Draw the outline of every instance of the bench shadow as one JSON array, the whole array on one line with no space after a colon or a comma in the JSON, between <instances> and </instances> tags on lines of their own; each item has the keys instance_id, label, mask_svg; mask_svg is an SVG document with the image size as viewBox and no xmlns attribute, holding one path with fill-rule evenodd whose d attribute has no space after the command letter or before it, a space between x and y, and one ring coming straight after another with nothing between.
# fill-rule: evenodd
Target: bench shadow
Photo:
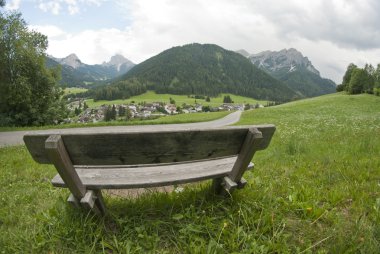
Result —
<instances>
[{"instance_id":1,"label":"bench shadow","mask_svg":"<svg viewBox=\"0 0 380 254\"><path fill-rule=\"evenodd\" d=\"M244 225L243 216L239 215L244 206L243 202L247 194L245 190L236 191L230 195L216 195L211 188L211 180L196 183L162 188L144 189L123 192L104 191L104 198L107 209L106 215L102 217L88 211L73 208L66 202L67 192L63 192L59 199L50 209L38 217L39 229L35 238L46 240L46 246L41 245L42 249L57 241L66 248L77 248L79 242L83 246L92 246L99 251L103 248L108 251L118 253L124 251L117 248L124 244L129 244L138 248L145 245L146 250L152 250L163 244L167 244L175 252L186 247L190 250L200 242L202 250L219 238L222 230L229 225L226 229L232 232L237 230L236 225ZM260 210L253 207L248 209L250 216L260 217ZM188 242L192 242L192 247L188 246Z\"/></svg>"},{"instance_id":2,"label":"bench shadow","mask_svg":"<svg viewBox=\"0 0 380 254\"><path fill-rule=\"evenodd\" d=\"M175 186L169 186L153 188L136 189L126 190L109 190L103 191L107 208L107 215L108 219L130 218L134 216L150 218L154 217L162 219L171 219L176 214L181 213L190 207L193 207L200 212L203 213L212 208L223 206L228 208L233 202L233 195L219 195L215 194L211 187L211 180L206 182L186 184Z\"/></svg>"}]
</instances>

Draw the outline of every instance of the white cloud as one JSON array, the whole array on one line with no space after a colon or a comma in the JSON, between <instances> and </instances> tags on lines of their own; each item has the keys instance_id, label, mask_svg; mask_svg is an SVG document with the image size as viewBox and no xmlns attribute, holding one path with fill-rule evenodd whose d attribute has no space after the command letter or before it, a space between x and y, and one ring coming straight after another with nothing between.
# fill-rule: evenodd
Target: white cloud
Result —
<instances>
[{"instance_id":1,"label":"white cloud","mask_svg":"<svg viewBox=\"0 0 380 254\"><path fill-rule=\"evenodd\" d=\"M49 40L65 40L71 37L71 35L67 33L58 27L50 25L42 26L33 25L29 25L28 27L33 30L37 31L45 35L47 35Z\"/></svg>"},{"instance_id":2,"label":"white cloud","mask_svg":"<svg viewBox=\"0 0 380 254\"><path fill-rule=\"evenodd\" d=\"M6 4L5 9L8 10L15 10L19 9L21 1L22 0L13 0L11 1L7 1Z\"/></svg>"},{"instance_id":3,"label":"white cloud","mask_svg":"<svg viewBox=\"0 0 380 254\"><path fill-rule=\"evenodd\" d=\"M59 29L46 29L45 33L49 36L49 48L48 53L58 57L63 57L71 53L76 53L83 62L93 64L108 60L114 53L120 53L137 63L173 46L181 45L194 42L205 43L214 43L231 50L245 49L252 53L257 53L264 50L277 50L294 47L306 55L321 72L322 76L328 77L340 82L346 67L351 61L360 65L366 61L376 65L380 60L380 19L380 3L375 0L354 0L350 1L338 0L303 1L299 0L279 1L274 0L260 1L238 0L234 1L226 0L191 1L179 0L132 0L118 2L119 10L125 10L125 18L132 22L124 29L110 29L88 30L75 34L68 34ZM72 9L73 13L81 11L77 0L70 1L63 0L58 2L63 6L63 2L69 6L78 6L79 9ZM88 4L101 5L100 1L84 1ZM99 10L101 16L101 6Z\"/></svg>"},{"instance_id":4,"label":"white cloud","mask_svg":"<svg viewBox=\"0 0 380 254\"><path fill-rule=\"evenodd\" d=\"M70 15L74 15L80 13L81 9L80 5L82 6L91 5L100 6L101 4L104 0L39 0L39 4L38 6L41 10L45 12L49 12L55 15L57 15L61 14L62 10L66 10Z\"/></svg>"},{"instance_id":5,"label":"white cloud","mask_svg":"<svg viewBox=\"0 0 380 254\"><path fill-rule=\"evenodd\" d=\"M45 2L41 2L38 7L43 11L46 12L50 12L55 15L58 15L60 11L61 7L60 2L58 1L49 1Z\"/></svg>"}]
</instances>

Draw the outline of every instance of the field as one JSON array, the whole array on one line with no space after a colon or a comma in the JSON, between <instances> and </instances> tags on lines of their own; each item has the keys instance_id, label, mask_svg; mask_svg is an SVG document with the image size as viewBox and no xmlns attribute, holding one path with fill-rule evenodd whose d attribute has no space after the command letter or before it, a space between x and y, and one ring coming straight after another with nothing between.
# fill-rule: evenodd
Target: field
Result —
<instances>
[{"instance_id":1,"label":"field","mask_svg":"<svg viewBox=\"0 0 380 254\"><path fill-rule=\"evenodd\" d=\"M69 87L71 88L66 88L65 87L64 92L65 96L67 94L75 94L83 92L85 92L89 89L83 88Z\"/></svg>"},{"instance_id":2,"label":"field","mask_svg":"<svg viewBox=\"0 0 380 254\"><path fill-rule=\"evenodd\" d=\"M277 129L269 148L256 154L254 160L256 167L254 171L245 173L248 183L245 189L233 193L231 197L223 198L209 193L209 182L185 187L183 192L160 193L152 191L134 199L105 195L110 214L102 219L72 210L65 201L68 195L67 190L53 188L48 181L55 175L55 169L51 166L35 164L23 146L0 149L0 159L2 166L0 177L0 244L2 253L234 253L379 253L380 243L380 97L365 95L348 96L341 93L245 112L239 124L274 123Z\"/></svg>"},{"instance_id":3,"label":"field","mask_svg":"<svg viewBox=\"0 0 380 254\"><path fill-rule=\"evenodd\" d=\"M223 99L225 95L229 95L236 104L244 104L248 103L252 105L257 103L265 105L268 102L264 101L260 101L247 97L240 96L231 94L221 94L217 97L211 97L209 102L207 102L203 99L198 99L190 98L186 95L161 94L157 94L153 91L149 91L145 93L137 96L134 96L126 100L100 101L96 101L96 102L92 99L86 101L89 107L96 107L105 104L113 105L111 104L124 104L131 103L133 100L135 103L144 102L149 103L156 102L160 102L169 103L170 98L174 99L177 106L182 106L183 102L189 105L194 105L195 101L203 105L218 106L223 104Z\"/></svg>"}]
</instances>

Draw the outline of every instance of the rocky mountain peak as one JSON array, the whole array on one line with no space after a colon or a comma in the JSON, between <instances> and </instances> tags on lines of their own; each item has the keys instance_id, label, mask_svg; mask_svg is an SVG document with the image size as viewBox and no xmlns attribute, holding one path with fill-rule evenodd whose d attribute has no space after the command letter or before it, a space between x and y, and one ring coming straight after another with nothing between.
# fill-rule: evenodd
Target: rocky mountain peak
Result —
<instances>
[{"instance_id":1,"label":"rocky mountain peak","mask_svg":"<svg viewBox=\"0 0 380 254\"><path fill-rule=\"evenodd\" d=\"M61 59L57 59L59 60L59 63L73 67L75 69L79 67L83 64L79 58L78 58L76 54L71 54L66 57Z\"/></svg>"},{"instance_id":2,"label":"rocky mountain peak","mask_svg":"<svg viewBox=\"0 0 380 254\"><path fill-rule=\"evenodd\" d=\"M243 49L241 49L234 52L241 54L243 56L248 58L250 55L251 54L247 51Z\"/></svg>"},{"instance_id":3,"label":"rocky mountain peak","mask_svg":"<svg viewBox=\"0 0 380 254\"><path fill-rule=\"evenodd\" d=\"M122 65L126 65L128 67L132 67L134 64L129 60L120 54L115 54L117 55L112 56L109 62L103 62L102 65L105 66L111 66L115 67L119 72L122 66Z\"/></svg>"},{"instance_id":4,"label":"rocky mountain peak","mask_svg":"<svg viewBox=\"0 0 380 254\"><path fill-rule=\"evenodd\" d=\"M263 69L265 69L271 72L277 71L281 70L291 72L296 70L305 69L313 73L320 75L318 70L314 67L308 58L303 56L302 53L293 48L288 49L283 49L279 51L267 51L261 52L257 54L254 54L249 57L252 62L253 63Z\"/></svg>"}]
</instances>

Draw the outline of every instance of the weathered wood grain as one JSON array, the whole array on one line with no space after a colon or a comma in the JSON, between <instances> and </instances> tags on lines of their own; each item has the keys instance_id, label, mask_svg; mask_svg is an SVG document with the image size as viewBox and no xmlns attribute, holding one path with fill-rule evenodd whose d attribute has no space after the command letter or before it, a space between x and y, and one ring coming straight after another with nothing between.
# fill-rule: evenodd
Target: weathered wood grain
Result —
<instances>
[{"instance_id":1,"label":"weathered wood grain","mask_svg":"<svg viewBox=\"0 0 380 254\"><path fill-rule=\"evenodd\" d=\"M67 201L71 206L75 208L79 208L81 207L80 204L80 200L79 200L73 196L73 194L71 193L68 198Z\"/></svg>"},{"instance_id":2,"label":"weathered wood grain","mask_svg":"<svg viewBox=\"0 0 380 254\"><path fill-rule=\"evenodd\" d=\"M160 166L152 166L133 168L128 168L124 167L120 168L112 167L113 168L85 167L75 168L84 185L89 189L122 189L152 187L164 186L197 181L221 177L226 176L230 171L236 159L236 156L234 157L191 163ZM67 187L58 173L52 180L52 184L57 187Z\"/></svg>"},{"instance_id":3,"label":"weathered wood grain","mask_svg":"<svg viewBox=\"0 0 380 254\"><path fill-rule=\"evenodd\" d=\"M226 175L223 179L222 186L224 187L225 191L230 192L231 192L238 187L237 183L233 181L227 176Z\"/></svg>"},{"instance_id":4,"label":"weathered wood grain","mask_svg":"<svg viewBox=\"0 0 380 254\"><path fill-rule=\"evenodd\" d=\"M248 130L251 126L236 126L214 129L209 129L173 131L125 132L115 132L80 134L66 134L62 135L63 142L74 165L118 165L151 164L177 162L217 158L227 156L236 155L239 153ZM40 163L51 163L44 149L44 143L49 135L42 132L38 134L28 135L24 135L24 141L29 151L35 160ZM263 133L264 138L258 150L265 149L269 143L275 129L273 125L254 126Z\"/></svg>"},{"instance_id":5,"label":"weathered wood grain","mask_svg":"<svg viewBox=\"0 0 380 254\"><path fill-rule=\"evenodd\" d=\"M248 167L251 161L254 154L259 148L264 138L263 134L256 128L250 128L247 134L237 159L230 173L229 174L229 178L234 182L239 182L245 171Z\"/></svg>"},{"instance_id":6,"label":"weathered wood grain","mask_svg":"<svg viewBox=\"0 0 380 254\"><path fill-rule=\"evenodd\" d=\"M88 211L89 210L93 212L98 215L102 215L102 211L99 208L96 203L97 197L94 191L92 190L87 190L86 194L85 195L80 201L81 206L86 210Z\"/></svg>"},{"instance_id":7,"label":"weathered wood grain","mask_svg":"<svg viewBox=\"0 0 380 254\"><path fill-rule=\"evenodd\" d=\"M237 188L243 188L247 182L242 177L244 171L253 167L251 160L255 152L266 148L269 144L275 129L274 125L260 125L258 126L244 126L213 129L161 131L125 132L92 132L88 134L78 133L72 133L63 135L43 133L24 136L24 141L34 160L40 163L53 163L59 173L52 179L52 184L57 187L66 187L70 189L71 193L68 201L76 206L80 205L97 213L104 215L106 211L102 195L101 189L120 189L154 187L199 181L213 178L213 188L218 192L225 190L226 194Z\"/></svg>"},{"instance_id":8,"label":"weathered wood grain","mask_svg":"<svg viewBox=\"0 0 380 254\"><path fill-rule=\"evenodd\" d=\"M72 164L69 156L66 150L60 135L52 135L45 141L45 148L47 155L52 163L56 168L59 174L75 198L79 200L84 196L86 192L86 188L82 183L75 170Z\"/></svg>"}]
</instances>

